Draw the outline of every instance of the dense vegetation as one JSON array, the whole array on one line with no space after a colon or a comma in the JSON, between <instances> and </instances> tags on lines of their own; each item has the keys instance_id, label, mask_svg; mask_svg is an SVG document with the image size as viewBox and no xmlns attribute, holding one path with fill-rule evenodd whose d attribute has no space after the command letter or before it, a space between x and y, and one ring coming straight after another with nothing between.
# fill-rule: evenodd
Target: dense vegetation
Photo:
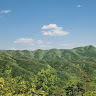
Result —
<instances>
[{"instance_id":1,"label":"dense vegetation","mask_svg":"<svg viewBox=\"0 0 96 96\"><path fill-rule=\"evenodd\" d=\"M96 96L96 48L90 45L91 46L80 47L69 50L70 49L61 49L39 50L32 51L24 50L0 50L0 96Z\"/></svg>"}]
</instances>

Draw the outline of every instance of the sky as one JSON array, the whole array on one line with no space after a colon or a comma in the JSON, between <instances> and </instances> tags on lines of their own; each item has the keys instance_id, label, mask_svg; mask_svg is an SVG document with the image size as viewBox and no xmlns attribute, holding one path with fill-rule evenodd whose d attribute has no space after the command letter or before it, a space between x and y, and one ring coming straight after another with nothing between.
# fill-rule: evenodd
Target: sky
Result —
<instances>
[{"instance_id":1,"label":"sky","mask_svg":"<svg viewBox=\"0 0 96 96\"><path fill-rule=\"evenodd\" d=\"M96 46L96 0L0 0L0 49L9 50L28 50L45 49L43 50L55 48L60 49L70 49L75 47L86 46L91 45Z\"/></svg>"}]
</instances>

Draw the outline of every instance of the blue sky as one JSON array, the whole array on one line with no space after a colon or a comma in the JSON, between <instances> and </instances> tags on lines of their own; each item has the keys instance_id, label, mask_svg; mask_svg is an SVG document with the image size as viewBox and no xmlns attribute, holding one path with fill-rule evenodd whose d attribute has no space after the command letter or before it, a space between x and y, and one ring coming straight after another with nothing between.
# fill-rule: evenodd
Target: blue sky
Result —
<instances>
[{"instance_id":1,"label":"blue sky","mask_svg":"<svg viewBox=\"0 0 96 96\"><path fill-rule=\"evenodd\" d=\"M17 50L28 49L26 50L46 49L56 48L61 49L68 49L80 46L84 46L91 45L96 46L96 0L0 0L0 49Z\"/></svg>"}]
</instances>

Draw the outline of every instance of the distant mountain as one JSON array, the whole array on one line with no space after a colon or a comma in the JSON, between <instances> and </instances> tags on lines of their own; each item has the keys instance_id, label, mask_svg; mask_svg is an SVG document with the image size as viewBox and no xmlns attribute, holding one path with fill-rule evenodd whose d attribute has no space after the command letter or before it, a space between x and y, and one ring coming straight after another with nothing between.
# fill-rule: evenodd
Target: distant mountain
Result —
<instances>
[{"instance_id":1,"label":"distant mountain","mask_svg":"<svg viewBox=\"0 0 96 96\"><path fill-rule=\"evenodd\" d=\"M85 57L96 58L96 48L94 46L90 45L89 46L81 47L76 48L72 49L73 51L80 55Z\"/></svg>"},{"instance_id":2,"label":"distant mountain","mask_svg":"<svg viewBox=\"0 0 96 96\"><path fill-rule=\"evenodd\" d=\"M65 80L71 78L76 78L80 79L80 76L81 72L86 73L90 79L96 76L96 48L90 45L91 46L79 47L75 48L68 50L70 49L57 49L43 50L39 49L34 51L22 50L0 50L0 76L3 76L6 69L7 71L8 67L9 66L12 70L12 75L13 77L20 76L24 78L29 78L36 75L42 69L48 69L46 68L50 67L56 70L57 73L59 78L62 78L60 79Z\"/></svg>"},{"instance_id":3,"label":"distant mountain","mask_svg":"<svg viewBox=\"0 0 96 96\"><path fill-rule=\"evenodd\" d=\"M13 57L24 57L32 59L41 60L57 60L55 61L60 60L74 60L84 58L82 59L87 58L95 58L96 56L96 48L91 45L83 47L79 47L71 49L57 49L43 50L39 49L34 51L22 50L0 50L0 54L3 55L5 55Z\"/></svg>"}]
</instances>

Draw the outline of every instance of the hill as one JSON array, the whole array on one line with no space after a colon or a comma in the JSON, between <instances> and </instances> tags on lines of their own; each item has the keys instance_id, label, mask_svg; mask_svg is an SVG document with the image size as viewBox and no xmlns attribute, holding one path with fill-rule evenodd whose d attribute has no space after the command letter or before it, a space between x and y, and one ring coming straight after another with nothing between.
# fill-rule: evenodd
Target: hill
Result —
<instances>
[{"instance_id":1,"label":"hill","mask_svg":"<svg viewBox=\"0 0 96 96\"><path fill-rule=\"evenodd\" d=\"M74 60L84 58L82 59L87 58L96 58L96 48L90 45L89 46L81 47L79 47L71 49L57 49L43 50L39 49L34 51L22 50L0 50L0 54L3 55L5 55L13 57L24 57L37 60Z\"/></svg>"},{"instance_id":2,"label":"hill","mask_svg":"<svg viewBox=\"0 0 96 96\"><path fill-rule=\"evenodd\" d=\"M22 77L30 77L30 75L35 75L42 69L48 69L46 68L50 67L54 68L59 75L58 76L63 79L67 79L72 77L73 78L77 78L81 77L79 75L81 70L89 75L87 76L91 78L95 76L96 72L95 70L96 68L95 62L96 64L96 48L90 45L89 46L81 47L74 48L69 50L70 49L57 49L43 50L39 49L34 51L22 50L0 50L0 63L1 61L0 67L1 71L2 69L4 70L0 73L3 73L5 69L6 71L6 66L11 66L12 70L12 76L21 76L22 73ZM26 75L26 76L23 75L27 74Z\"/></svg>"},{"instance_id":3,"label":"hill","mask_svg":"<svg viewBox=\"0 0 96 96\"><path fill-rule=\"evenodd\" d=\"M89 46L73 48L74 49L57 49L43 50L39 49L34 51L22 50L0 50L0 75L1 79L4 78L6 82L8 81L6 81L9 77L9 84L10 82L10 78L16 78L17 81L15 82L21 82L21 80L25 80L26 81L26 85L28 83L35 82L36 86L36 91L38 88L39 92L41 89L45 91L48 94L44 96L80 96L85 93L87 94L86 91L89 92L89 90L94 90L95 86L93 82L95 77L96 77L96 48L93 46L89 45ZM8 74L8 70L12 70L11 71L10 77ZM26 92L25 93L30 90L26 89ZM91 84L94 87L90 87ZM9 76L7 79L7 75ZM80 95L76 95L77 93ZM31 84L27 85L27 87L28 86ZM38 90L37 93L35 94L38 94ZM5 88L7 86L6 84ZM20 85L19 85L17 86L22 86ZM14 86L16 87L15 84ZM73 92L78 92L76 93ZM51 94L56 94L54 95ZM79 92L80 90L80 94ZM73 95L74 93L75 95ZM27 96L26 94L25 96ZM35 96L34 94L33 96ZM87 96L86 94L85 96Z\"/></svg>"}]
</instances>

